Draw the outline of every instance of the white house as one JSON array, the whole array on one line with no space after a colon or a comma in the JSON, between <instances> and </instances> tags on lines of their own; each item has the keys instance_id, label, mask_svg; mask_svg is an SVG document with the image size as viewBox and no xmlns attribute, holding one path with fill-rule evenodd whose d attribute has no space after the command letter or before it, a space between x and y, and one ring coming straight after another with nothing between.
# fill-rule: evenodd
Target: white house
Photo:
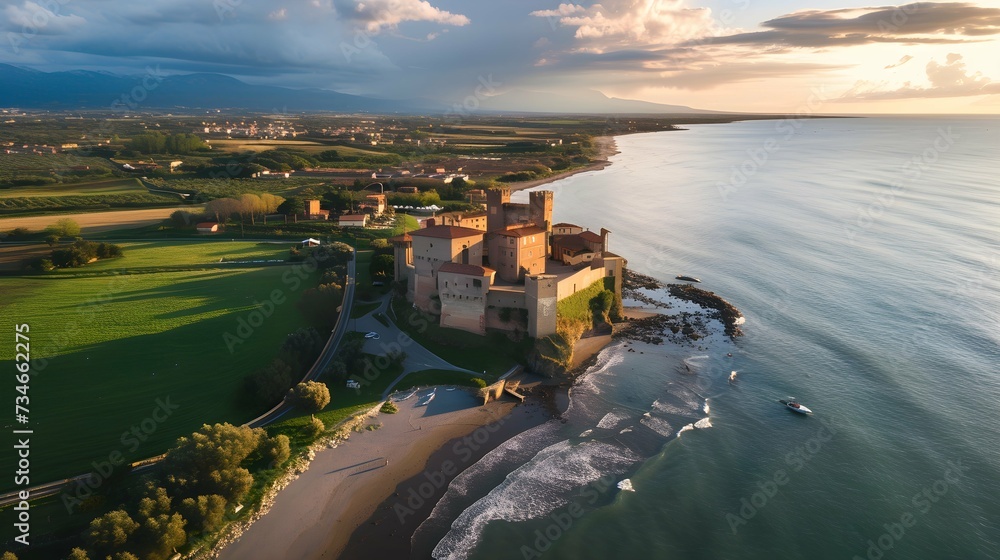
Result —
<instances>
[{"instance_id":1,"label":"white house","mask_svg":"<svg viewBox=\"0 0 1000 560\"><path fill-rule=\"evenodd\" d=\"M363 228L367 226L368 220L368 214L353 214L349 215L341 215L338 220L338 225L342 227L358 227Z\"/></svg>"}]
</instances>

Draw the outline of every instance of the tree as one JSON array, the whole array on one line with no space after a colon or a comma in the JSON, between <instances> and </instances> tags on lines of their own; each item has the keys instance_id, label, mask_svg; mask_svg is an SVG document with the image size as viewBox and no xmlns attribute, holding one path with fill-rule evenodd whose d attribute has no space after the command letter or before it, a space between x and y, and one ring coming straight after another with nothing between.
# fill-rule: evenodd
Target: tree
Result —
<instances>
[{"instance_id":1,"label":"tree","mask_svg":"<svg viewBox=\"0 0 1000 560\"><path fill-rule=\"evenodd\" d=\"M325 426L321 419L317 418L314 415L310 420L309 424L306 425L303 430L308 437L317 437L325 431Z\"/></svg>"},{"instance_id":2,"label":"tree","mask_svg":"<svg viewBox=\"0 0 1000 560\"><path fill-rule=\"evenodd\" d=\"M373 257L370 263L369 271L372 277L383 277L391 275L393 273L394 265L394 256L386 254L378 254Z\"/></svg>"},{"instance_id":3,"label":"tree","mask_svg":"<svg viewBox=\"0 0 1000 560\"><path fill-rule=\"evenodd\" d=\"M75 220L68 218L63 218L46 228L46 230L60 237L76 237L80 235L81 229L79 225Z\"/></svg>"},{"instance_id":4,"label":"tree","mask_svg":"<svg viewBox=\"0 0 1000 560\"><path fill-rule=\"evenodd\" d=\"M139 533L140 544L145 550L144 558L148 560L166 560L172 556L175 548L182 546L187 542L187 534L185 530L186 521L180 513L162 514L147 518L143 521Z\"/></svg>"},{"instance_id":5,"label":"tree","mask_svg":"<svg viewBox=\"0 0 1000 560\"><path fill-rule=\"evenodd\" d=\"M289 364L292 374L301 373L317 359L326 343L326 341L315 328L300 328L286 337L281 347L281 356L285 363Z\"/></svg>"},{"instance_id":6,"label":"tree","mask_svg":"<svg viewBox=\"0 0 1000 560\"><path fill-rule=\"evenodd\" d=\"M128 539L139 527L139 523L133 520L125 510L115 510L91 521L89 528L85 536L88 543L93 547L100 550L109 550L120 547L126 543Z\"/></svg>"},{"instance_id":7,"label":"tree","mask_svg":"<svg viewBox=\"0 0 1000 560\"><path fill-rule=\"evenodd\" d=\"M50 247L54 247L59 241L61 237L55 234L51 234L51 235L46 236L45 241Z\"/></svg>"},{"instance_id":8,"label":"tree","mask_svg":"<svg viewBox=\"0 0 1000 560\"><path fill-rule=\"evenodd\" d=\"M245 389L252 399L263 406L273 406L282 400L291 386L293 380L292 371L288 364L280 359L275 359L270 365L252 374L245 379L244 384Z\"/></svg>"},{"instance_id":9,"label":"tree","mask_svg":"<svg viewBox=\"0 0 1000 560\"><path fill-rule=\"evenodd\" d=\"M256 215L260 214L263 207L263 204L259 196L251 193L245 193L240 196L238 210L241 220L245 222L247 216L249 216L251 220L251 224L255 226L255 219Z\"/></svg>"},{"instance_id":10,"label":"tree","mask_svg":"<svg viewBox=\"0 0 1000 560\"><path fill-rule=\"evenodd\" d=\"M312 381L297 384L290 392L290 398L292 403L305 409L311 411L318 411L322 410L329 404L331 399L328 387L324 383Z\"/></svg>"},{"instance_id":11,"label":"tree","mask_svg":"<svg viewBox=\"0 0 1000 560\"><path fill-rule=\"evenodd\" d=\"M197 217L190 212L183 210L176 210L171 214L170 219L173 226L178 229L191 226L195 224Z\"/></svg>"},{"instance_id":12,"label":"tree","mask_svg":"<svg viewBox=\"0 0 1000 560\"><path fill-rule=\"evenodd\" d=\"M177 497L193 497L199 495L219 494L231 502L238 502L248 491L253 479L249 472L240 465L249 456L255 452L265 434L262 428L252 429L246 426L237 427L230 424L206 425L190 436L179 438L175 447L169 450L164 461L164 472L168 473L166 477L167 485Z\"/></svg>"},{"instance_id":13,"label":"tree","mask_svg":"<svg viewBox=\"0 0 1000 560\"><path fill-rule=\"evenodd\" d=\"M78 547L74 547L71 551L66 560L89 560L89 557L86 551Z\"/></svg>"},{"instance_id":14,"label":"tree","mask_svg":"<svg viewBox=\"0 0 1000 560\"><path fill-rule=\"evenodd\" d=\"M263 214L272 214L277 212L280 205L284 203L285 198L268 193L260 194L260 198L262 205Z\"/></svg>"},{"instance_id":15,"label":"tree","mask_svg":"<svg viewBox=\"0 0 1000 560\"><path fill-rule=\"evenodd\" d=\"M224 223L229 220L232 215L238 213L238 208L240 204L236 199L230 198L221 198L207 202L205 210L207 214L215 216L216 222L220 223Z\"/></svg>"},{"instance_id":16,"label":"tree","mask_svg":"<svg viewBox=\"0 0 1000 560\"><path fill-rule=\"evenodd\" d=\"M290 441L288 437L282 433L266 440L262 445L263 453L264 458L272 468L280 466L288 460L290 456Z\"/></svg>"},{"instance_id":17,"label":"tree","mask_svg":"<svg viewBox=\"0 0 1000 560\"><path fill-rule=\"evenodd\" d=\"M337 316L337 309L343 302L343 290L335 284L322 284L314 288L305 290L297 304L309 323L319 327L329 327L335 323Z\"/></svg>"},{"instance_id":18,"label":"tree","mask_svg":"<svg viewBox=\"0 0 1000 560\"><path fill-rule=\"evenodd\" d=\"M221 527L223 523L227 502L222 496L213 494L207 496L203 495L196 498L187 498L183 500L179 509L182 514L190 523L189 528L197 532L209 533Z\"/></svg>"},{"instance_id":19,"label":"tree","mask_svg":"<svg viewBox=\"0 0 1000 560\"><path fill-rule=\"evenodd\" d=\"M140 560L135 554L125 551L121 551L123 552L118 552L114 554L111 558L113 560Z\"/></svg>"},{"instance_id":20,"label":"tree","mask_svg":"<svg viewBox=\"0 0 1000 560\"><path fill-rule=\"evenodd\" d=\"M0 555L0 560L18 560L17 556L13 553L8 551L5 551L1 557Z\"/></svg>"},{"instance_id":21,"label":"tree","mask_svg":"<svg viewBox=\"0 0 1000 560\"><path fill-rule=\"evenodd\" d=\"M305 213L305 205L302 199L298 198L290 198L283 201L277 208L277 212L286 215L298 216Z\"/></svg>"},{"instance_id":22,"label":"tree","mask_svg":"<svg viewBox=\"0 0 1000 560\"><path fill-rule=\"evenodd\" d=\"M148 518L164 514L169 514L171 510L172 500L165 489L161 487L150 488L148 494L140 500L138 511L139 516Z\"/></svg>"}]
</instances>

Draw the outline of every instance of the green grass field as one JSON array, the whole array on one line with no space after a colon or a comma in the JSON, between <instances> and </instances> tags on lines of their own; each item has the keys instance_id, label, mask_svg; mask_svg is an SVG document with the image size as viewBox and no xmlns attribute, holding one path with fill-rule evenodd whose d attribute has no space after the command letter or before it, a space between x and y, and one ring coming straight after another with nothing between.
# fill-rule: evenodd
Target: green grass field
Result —
<instances>
[{"instance_id":1,"label":"green grass field","mask_svg":"<svg viewBox=\"0 0 1000 560\"><path fill-rule=\"evenodd\" d=\"M114 179L88 182L19 187L0 189L0 198L50 197L73 196L90 196L132 194L146 194L147 190L138 179L131 178L129 179Z\"/></svg>"},{"instance_id":2,"label":"green grass field","mask_svg":"<svg viewBox=\"0 0 1000 560\"><path fill-rule=\"evenodd\" d=\"M123 269L132 270L149 268L208 265L223 262L254 260L287 260L293 242L262 243L224 240L196 240L187 241L120 243L125 255L121 258L99 261L80 269L60 270L60 274L77 274L81 272L106 271Z\"/></svg>"},{"instance_id":3,"label":"green grass field","mask_svg":"<svg viewBox=\"0 0 1000 560\"><path fill-rule=\"evenodd\" d=\"M32 429L32 485L87 472L92 461L106 460L111 451L121 451L130 461L163 453L179 436L189 434L204 423L224 422L241 423L261 412L242 403L239 390L244 377L275 358L286 335L303 325L295 303L302 292L318 280L310 277L295 289L282 278L291 269L287 266L225 270L194 270L140 274L111 274L76 277L64 275L0 278L0 316L4 325L30 324L31 354L36 372L30 384L30 422ZM281 290L287 300L256 328L244 330L245 343L232 345L232 354L223 336L226 331L238 337L239 319L247 320L275 290ZM156 259L156 253L191 249L171 245L126 251L126 258L101 264L110 268L131 257L145 263ZM159 424L150 420L159 400L179 407ZM144 422L152 429L143 442L125 433ZM0 359L10 368L15 347L11 344L0 348ZM206 243L200 254L234 253ZM0 458L0 468L14 469L12 454ZM0 391L12 403L14 388L10 383ZM235 253L257 250L250 243ZM0 486L9 490L13 479Z\"/></svg>"}]
</instances>

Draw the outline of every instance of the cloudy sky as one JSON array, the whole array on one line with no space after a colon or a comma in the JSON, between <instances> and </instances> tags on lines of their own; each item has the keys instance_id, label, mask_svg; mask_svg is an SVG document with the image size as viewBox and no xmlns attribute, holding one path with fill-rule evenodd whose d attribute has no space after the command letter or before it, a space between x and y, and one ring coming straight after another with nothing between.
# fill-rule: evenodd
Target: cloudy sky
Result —
<instances>
[{"instance_id":1,"label":"cloudy sky","mask_svg":"<svg viewBox=\"0 0 1000 560\"><path fill-rule=\"evenodd\" d=\"M559 93L595 90L610 96L718 110L788 112L808 106L820 112L1000 113L1000 0L880 5L848 0L812 0L807 3L778 0L604 0L600 2L411 0L1 0L0 5L0 62L47 71L81 69L133 74L153 65L168 73L218 72L253 83L318 88L388 98L426 98L456 101L485 90L484 81L501 93L509 89Z\"/></svg>"}]
</instances>

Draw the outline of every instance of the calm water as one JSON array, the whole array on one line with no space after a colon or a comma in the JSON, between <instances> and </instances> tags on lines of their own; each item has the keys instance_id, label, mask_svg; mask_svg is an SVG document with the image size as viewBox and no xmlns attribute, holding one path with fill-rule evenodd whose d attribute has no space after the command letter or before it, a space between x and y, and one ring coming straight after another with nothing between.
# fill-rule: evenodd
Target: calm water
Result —
<instances>
[{"instance_id":1,"label":"calm water","mask_svg":"<svg viewBox=\"0 0 1000 560\"><path fill-rule=\"evenodd\" d=\"M696 126L689 130L622 137L611 168L555 183L556 220L612 229L611 249L628 258L631 268L666 281L681 273L695 276L744 311L746 336L733 345L718 334L692 345L608 347L594 368L572 391L565 423L551 422L511 440L460 476L414 539L415 546L443 558L569 558L760 559L793 558L1000 559L1000 354L1000 248L1000 119L888 119L808 120L798 128L772 121ZM792 395L816 411L812 418L793 415L775 401ZM616 483L628 477L635 491L619 491Z\"/></svg>"}]
</instances>

